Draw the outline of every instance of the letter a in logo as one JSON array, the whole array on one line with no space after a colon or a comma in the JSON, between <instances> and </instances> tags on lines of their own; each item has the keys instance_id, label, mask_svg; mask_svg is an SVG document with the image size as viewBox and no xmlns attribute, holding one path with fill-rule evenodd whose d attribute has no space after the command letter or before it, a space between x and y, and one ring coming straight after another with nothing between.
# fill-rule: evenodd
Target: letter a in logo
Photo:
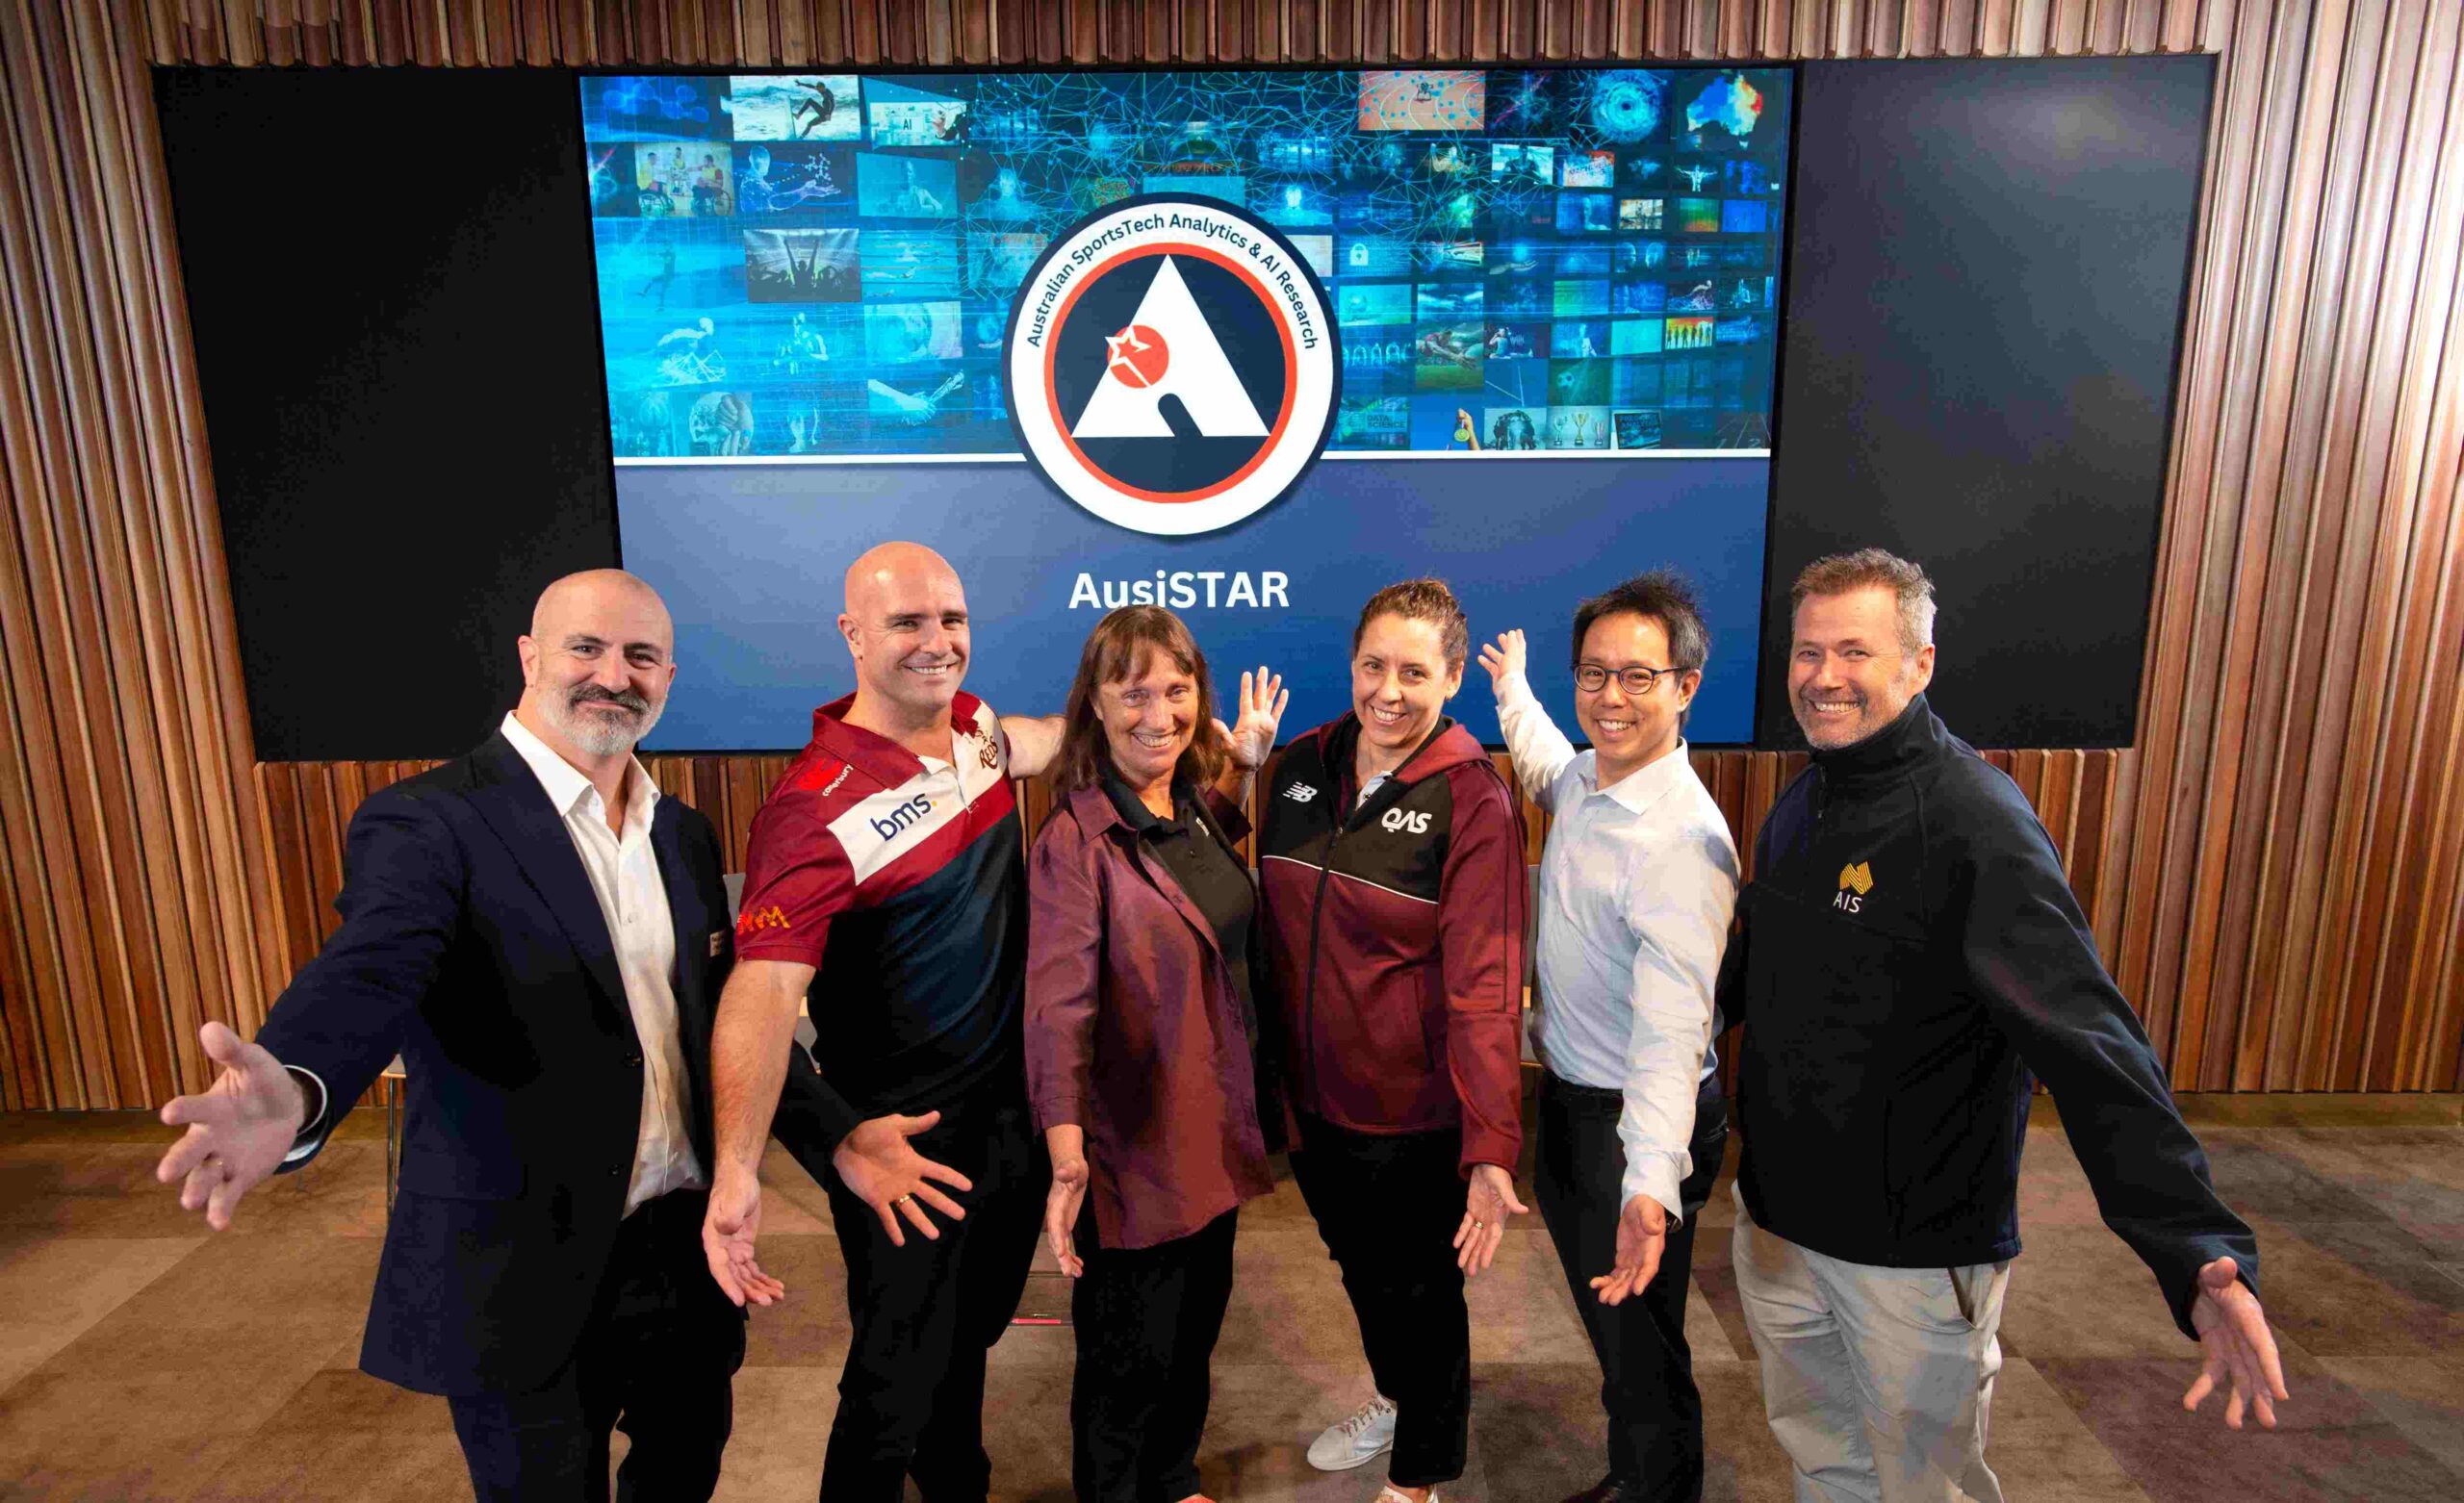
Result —
<instances>
[{"instance_id":1,"label":"letter a in logo","mask_svg":"<svg viewBox=\"0 0 2464 1503\"><path fill-rule=\"evenodd\" d=\"M1111 205L1054 239L1017 293L1006 352L1011 416L1025 455L1069 500L1116 524L1158 535L1188 535L1227 526L1287 494L1319 455L1331 430L1340 361L1339 336L1323 293L1302 258L1276 231L1231 205L1211 199L1154 193Z\"/></svg>"},{"instance_id":2,"label":"letter a in logo","mask_svg":"<svg viewBox=\"0 0 2464 1503\"><path fill-rule=\"evenodd\" d=\"M1129 325L1105 338L1108 378L1098 382L1070 434L1077 439L1171 438L1174 432L1163 410L1165 397L1176 397L1197 435L1210 438L1263 437L1270 432L1191 293L1173 256L1165 255Z\"/></svg>"}]
</instances>

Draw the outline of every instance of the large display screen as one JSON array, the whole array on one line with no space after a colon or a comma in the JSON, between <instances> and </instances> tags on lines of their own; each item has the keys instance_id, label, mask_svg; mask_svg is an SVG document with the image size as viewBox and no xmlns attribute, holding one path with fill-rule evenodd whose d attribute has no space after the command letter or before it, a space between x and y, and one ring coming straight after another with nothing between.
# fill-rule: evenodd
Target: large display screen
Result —
<instances>
[{"instance_id":1,"label":"large display screen","mask_svg":"<svg viewBox=\"0 0 2464 1503\"><path fill-rule=\"evenodd\" d=\"M909 536L959 565L976 620L969 686L1005 711L1057 707L1084 635L1107 607L1149 599L1182 611L1221 672L1266 660L1296 687L1288 731L1342 713L1352 618L1374 587L1421 573L1448 578L1481 636L1517 625L1533 634L1536 683L1571 730L1567 623L1576 600L1643 568L1673 564L1701 585L1716 649L1689 733L1703 743L1751 739L1793 75L1787 68L588 75L580 86L623 556L669 598L686 674L654 745L716 751L801 744L809 708L853 685L834 626L844 567L870 543ZM1148 505L1254 487L1267 450L1296 442L1292 480L1228 508ZM1476 666L1452 711L1492 742L1497 726Z\"/></svg>"}]
</instances>

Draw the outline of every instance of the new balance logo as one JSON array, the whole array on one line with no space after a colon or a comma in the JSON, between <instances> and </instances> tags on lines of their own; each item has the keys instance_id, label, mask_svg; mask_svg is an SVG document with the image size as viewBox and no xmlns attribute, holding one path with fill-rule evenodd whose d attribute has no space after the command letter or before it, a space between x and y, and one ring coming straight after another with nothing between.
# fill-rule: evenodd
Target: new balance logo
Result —
<instances>
[{"instance_id":1,"label":"new balance logo","mask_svg":"<svg viewBox=\"0 0 2464 1503\"><path fill-rule=\"evenodd\" d=\"M1288 786L1285 797L1295 802L1306 803L1318 798L1319 790L1313 786L1299 781Z\"/></svg>"}]
</instances>

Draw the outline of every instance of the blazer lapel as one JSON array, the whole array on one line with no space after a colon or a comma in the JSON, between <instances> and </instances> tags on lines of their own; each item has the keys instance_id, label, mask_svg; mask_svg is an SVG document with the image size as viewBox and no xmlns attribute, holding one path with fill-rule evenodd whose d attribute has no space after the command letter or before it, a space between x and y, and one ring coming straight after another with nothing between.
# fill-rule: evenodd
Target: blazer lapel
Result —
<instances>
[{"instance_id":1,"label":"blazer lapel","mask_svg":"<svg viewBox=\"0 0 2464 1503\"><path fill-rule=\"evenodd\" d=\"M689 1081L688 1136L702 1164L714 1163L714 1126L709 1050L717 998L708 994L712 956L708 950L710 932L701 925L726 923L726 911L706 912L696 891L695 874L682 847L680 806L673 797L662 797L654 809L650 838L675 929L676 963L674 993L678 1013L677 1023Z\"/></svg>"},{"instance_id":2,"label":"blazer lapel","mask_svg":"<svg viewBox=\"0 0 2464 1503\"><path fill-rule=\"evenodd\" d=\"M630 1034L630 1015L605 918L570 833L534 773L500 731L475 752L472 761L485 776L472 801L499 835L552 911L620 1028Z\"/></svg>"},{"instance_id":3,"label":"blazer lapel","mask_svg":"<svg viewBox=\"0 0 2464 1503\"><path fill-rule=\"evenodd\" d=\"M677 964L676 996L688 1039L695 1023L706 1031L716 1000L706 995L711 956L708 949L711 931L700 925L725 922L725 913L703 913L692 868L682 849L681 822L675 799L662 796L654 811L650 836L675 930Z\"/></svg>"}]
</instances>

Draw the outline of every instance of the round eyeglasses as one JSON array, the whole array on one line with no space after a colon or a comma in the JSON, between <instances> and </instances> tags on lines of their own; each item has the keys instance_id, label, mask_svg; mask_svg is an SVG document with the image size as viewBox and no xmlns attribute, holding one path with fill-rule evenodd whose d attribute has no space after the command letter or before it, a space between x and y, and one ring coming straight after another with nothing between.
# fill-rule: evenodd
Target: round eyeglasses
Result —
<instances>
[{"instance_id":1,"label":"round eyeglasses","mask_svg":"<svg viewBox=\"0 0 2464 1503\"><path fill-rule=\"evenodd\" d=\"M1640 696L1650 693L1659 676L1680 674L1682 670L1675 668L1654 668L1643 666L1630 666L1615 671L1614 675L1621 688L1629 695ZM1574 671L1578 687L1585 693L1600 693L1612 675L1611 671L1598 664L1579 664Z\"/></svg>"}]
</instances>

